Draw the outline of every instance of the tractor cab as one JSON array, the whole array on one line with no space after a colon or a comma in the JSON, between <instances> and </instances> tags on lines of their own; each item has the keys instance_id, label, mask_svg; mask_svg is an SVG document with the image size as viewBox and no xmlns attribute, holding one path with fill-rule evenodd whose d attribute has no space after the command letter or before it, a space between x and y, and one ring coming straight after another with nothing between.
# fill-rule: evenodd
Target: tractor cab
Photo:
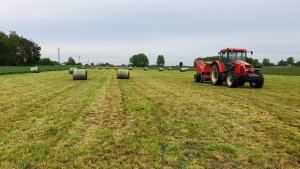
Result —
<instances>
[{"instance_id":1,"label":"tractor cab","mask_svg":"<svg viewBox=\"0 0 300 169\"><path fill-rule=\"evenodd\" d=\"M224 48L226 49L222 49L219 53L219 59L223 64L224 67L226 71L230 70L232 66L237 61L242 61L246 62L247 54L247 50L243 48ZM251 54L253 53L251 50Z\"/></svg>"}]
</instances>

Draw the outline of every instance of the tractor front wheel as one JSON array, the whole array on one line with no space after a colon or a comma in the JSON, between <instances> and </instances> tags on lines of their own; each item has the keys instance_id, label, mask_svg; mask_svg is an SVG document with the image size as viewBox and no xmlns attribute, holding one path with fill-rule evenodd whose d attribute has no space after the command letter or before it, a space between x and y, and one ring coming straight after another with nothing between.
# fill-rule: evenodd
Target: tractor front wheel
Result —
<instances>
[{"instance_id":1,"label":"tractor front wheel","mask_svg":"<svg viewBox=\"0 0 300 169\"><path fill-rule=\"evenodd\" d=\"M264 77L262 73L258 71L254 73L257 74L259 77L260 75L260 80L259 80L255 82L250 82L250 86L254 88L262 88L264 83Z\"/></svg>"},{"instance_id":2,"label":"tractor front wheel","mask_svg":"<svg viewBox=\"0 0 300 169\"><path fill-rule=\"evenodd\" d=\"M211 83L214 85L221 85L222 83L221 73L219 71L218 65L214 64L211 69L211 74L210 72L211 78Z\"/></svg>"},{"instance_id":3,"label":"tractor front wheel","mask_svg":"<svg viewBox=\"0 0 300 169\"><path fill-rule=\"evenodd\" d=\"M237 74L233 71L229 71L226 75L226 85L231 88L235 88L238 87L239 83L239 80Z\"/></svg>"},{"instance_id":4,"label":"tractor front wheel","mask_svg":"<svg viewBox=\"0 0 300 169\"><path fill-rule=\"evenodd\" d=\"M244 86L245 82L245 80L241 79L239 81L239 86Z\"/></svg>"}]
</instances>

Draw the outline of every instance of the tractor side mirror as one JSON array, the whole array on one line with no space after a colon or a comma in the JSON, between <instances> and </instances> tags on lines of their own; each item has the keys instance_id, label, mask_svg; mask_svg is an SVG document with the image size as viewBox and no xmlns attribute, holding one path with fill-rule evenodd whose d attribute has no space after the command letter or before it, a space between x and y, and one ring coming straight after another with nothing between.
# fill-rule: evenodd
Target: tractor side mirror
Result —
<instances>
[{"instance_id":1,"label":"tractor side mirror","mask_svg":"<svg viewBox=\"0 0 300 169\"><path fill-rule=\"evenodd\" d=\"M250 51L250 54L253 55L253 51Z\"/></svg>"}]
</instances>

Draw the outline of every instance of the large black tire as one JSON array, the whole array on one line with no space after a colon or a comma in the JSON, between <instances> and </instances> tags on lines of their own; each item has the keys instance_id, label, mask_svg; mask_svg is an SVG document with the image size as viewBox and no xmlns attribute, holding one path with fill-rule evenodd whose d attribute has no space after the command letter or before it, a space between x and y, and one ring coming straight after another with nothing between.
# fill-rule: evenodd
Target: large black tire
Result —
<instances>
[{"instance_id":1,"label":"large black tire","mask_svg":"<svg viewBox=\"0 0 300 169\"><path fill-rule=\"evenodd\" d=\"M229 71L228 73L227 71L226 78L226 85L231 88L234 88L238 87L239 84L239 80L237 74L233 71Z\"/></svg>"},{"instance_id":2,"label":"large black tire","mask_svg":"<svg viewBox=\"0 0 300 169\"><path fill-rule=\"evenodd\" d=\"M219 68L217 64L214 64L211 69L210 75L211 79L211 83L214 85L221 85L222 83L222 79L221 75L222 76L220 72L219 73Z\"/></svg>"},{"instance_id":3,"label":"large black tire","mask_svg":"<svg viewBox=\"0 0 300 169\"><path fill-rule=\"evenodd\" d=\"M250 86L254 88L262 88L264 84L264 78L263 74L259 71L256 71L255 74L258 74L256 75L260 76L260 80L259 80L255 82L250 82Z\"/></svg>"},{"instance_id":4,"label":"large black tire","mask_svg":"<svg viewBox=\"0 0 300 169\"><path fill-rule=\"evenodd\" d=\"M194 77L194 82L199 83L201 82L201 77L202 79L201 74L195 74Z\"/></svg>"},{"instance_id":5,"label":"large black tire","mask_svg":"<svg viewBox=\"0 0 300 169\"><path fill-rule=\"evenodd\" d=\"M239 86L244 86L245 82L245 79L244 81L241 77L239 80Z\"/></svg>"}]
</instances>

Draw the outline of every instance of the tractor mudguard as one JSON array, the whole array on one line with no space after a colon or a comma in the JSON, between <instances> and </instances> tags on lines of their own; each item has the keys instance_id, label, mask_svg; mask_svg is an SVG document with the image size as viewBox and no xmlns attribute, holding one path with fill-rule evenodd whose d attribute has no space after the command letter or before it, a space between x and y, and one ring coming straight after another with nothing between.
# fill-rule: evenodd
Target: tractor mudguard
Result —
<instances>
[{"instance_id":1,"label":"tractor mudguard","mask_svg":"<svg viewBox=\"0 0 300 169\"><path fill-rule=\"evenodd\" d=\"M224 66L223 66L222 62L218 61L214 61L211 65L211 66L215 64L217 64L219 69L220 74L221 73L225 72Z\"/></svg>"}]
</instances>

